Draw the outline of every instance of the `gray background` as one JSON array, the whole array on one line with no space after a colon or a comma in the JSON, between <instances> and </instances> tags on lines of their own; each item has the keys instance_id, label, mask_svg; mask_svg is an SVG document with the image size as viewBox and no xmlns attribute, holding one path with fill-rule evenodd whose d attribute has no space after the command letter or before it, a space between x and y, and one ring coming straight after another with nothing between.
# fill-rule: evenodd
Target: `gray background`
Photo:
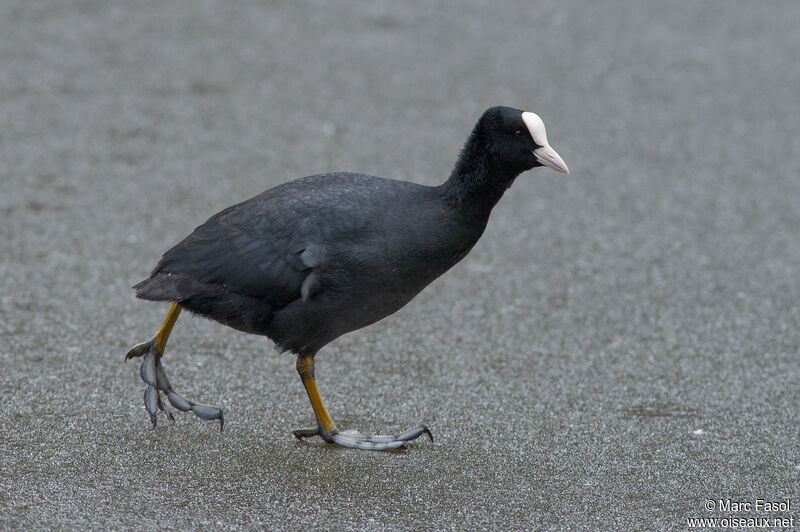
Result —
<instances>
[{"instance_id":1,"label":"gray background","mask_svg":"<svg viewBox=\"0 0 800 532\"><path fill-rule=\"evenodd\" d=\"M687 516L792 516L800 503L798 437L800 323L800 102L800 8L796 2L575 2L268 2L21 2L0 3L0 527L229 528L685 528ZM185 314L178 323L164 362L175 386L188 397L225 408L226 432L183 413L175 425L148 430L137 363L122 364L128 347L153 335L166 307L134 299L130 286L145 277L163 251L216 211L288 179L327 170L353 170L430 184L446 179L462 143L483 109L497 103L535 111L546 121L550 141L571 167L570 177L542 169L521 176L496 208L486 233L469 257L391 318L332 343L316 358L321 389L339 426L377 432L400 430L424 419L437 442L419 441L406 453L359 452L296 442L289 432L314 420L291 357L275 354L270 343ZM718 499L792 499L791 511L775 514L707 512L703 503Z\"/></svg>"}]
</instances>

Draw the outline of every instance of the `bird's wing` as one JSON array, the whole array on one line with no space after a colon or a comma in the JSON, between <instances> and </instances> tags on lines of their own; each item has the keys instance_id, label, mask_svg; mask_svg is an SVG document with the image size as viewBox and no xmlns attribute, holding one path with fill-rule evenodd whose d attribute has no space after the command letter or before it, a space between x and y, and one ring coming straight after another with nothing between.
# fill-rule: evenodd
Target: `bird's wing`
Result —
<instances>
[{"instance_id":1,"label":"bird's wing","mask_svg":"<svg viewBox=\"0 0 800 532\"><path fill-rule=\"evenodd\" d=\"M362 238L375 214L357 187L338 186L331 180L321 180L322 176L311 176L318 179L307 178L282 185L222 211L197 228L188 237L165 253L152 274L165 273L186 277L199 282L216 284L243 295L263 299L272 306L281 306L300 298L307 299L324 289L319 271L324 268L331 249L339 250ZM357 203L361 209L353 208Z\"/></svg>"},{"instance_id":2,"label":"bird's wing","mask_svg":"<svg viewBox=\"0 0 800 532\"><path fill-rule=\"evenodd\" d=\"M325 254L314 229L303 215L302 209L293 210L281 208L271 211L259 211L257 202L245 202L220 212L198 228L184 240L165 253L153 273L168 273L205 283L221 285L232 291L251 297L263 299L271 305L281 306L301 297L308 298L319 290L319 277L313 270L321 265Z\"/></svg>"}]
</instances>

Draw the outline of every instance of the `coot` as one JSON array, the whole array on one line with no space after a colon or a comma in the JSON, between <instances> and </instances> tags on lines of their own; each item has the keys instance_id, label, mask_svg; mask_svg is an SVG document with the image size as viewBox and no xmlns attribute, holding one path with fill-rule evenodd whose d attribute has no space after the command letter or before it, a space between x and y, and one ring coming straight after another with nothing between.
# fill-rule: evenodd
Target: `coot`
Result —
<instances>
[{"instance_id":1,"label":"coot","mask_svg":"<svg viewBox=\"0 0 800 532\"><path fill-rule=\"evenodd\" d=\"M275 187L216 214L164 254L149 278L134 286L138 298L171 303L164 322L152 340L136 345L125 358L143 357L140 374L147 385L143 401L154 428L159 408L172 420L161 396L162 392L176 409L193 412L203 419L224 421L221 409L188 401L173 390L161 364L168 336L182 308L242 331L269 337L278 349L297 354L297 370L312 403L317 427L293 431L298 439L320 436L324 441L350 448L384 450L407 447L409 441L430 432L424 424L394 436L374 436L338 430L319 393L314 376L314 357L322 347L345 333L364 327L397 311L436 278L448 270L468 253L485 229L492 208L520 173L541 165L568 174L567 166L547 142L544 124L538 115L507 107L492 107L484 112L466 142L447 182L435 187L353 173L330 173L301 178Z\"/></svg>"}]
</instances>

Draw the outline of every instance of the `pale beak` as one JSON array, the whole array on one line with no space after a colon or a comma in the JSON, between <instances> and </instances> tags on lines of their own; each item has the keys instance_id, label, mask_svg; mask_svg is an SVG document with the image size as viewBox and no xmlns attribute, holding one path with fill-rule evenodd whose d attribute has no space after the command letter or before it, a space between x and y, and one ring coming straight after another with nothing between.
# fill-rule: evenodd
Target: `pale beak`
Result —
<instances>
[{"instance_id":1,"label":"pale beak","mask_svg":"<svg viewBox=\"0 0 800 532\"><path fill-rule=\"evenodd\" d=\"M545 145L532 151L538 162L543 165L565 174L569 174L569 170L566 164L556 151L548 145Z\"/></svg>"}]
</instances>

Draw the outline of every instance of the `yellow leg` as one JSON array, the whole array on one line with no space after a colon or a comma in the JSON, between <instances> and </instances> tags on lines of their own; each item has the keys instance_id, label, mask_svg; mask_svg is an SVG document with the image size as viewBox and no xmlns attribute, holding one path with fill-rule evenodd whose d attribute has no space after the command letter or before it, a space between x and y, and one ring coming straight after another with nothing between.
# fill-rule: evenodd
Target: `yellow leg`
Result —
<instances>
[{"instance_id":1,"label":"yellow leg","mask_svg":"<svg viewBox=\"0 0 800 532\"><path fill-rule=\"evenodd\" d=\"M313 355L298 355L296 367L312 404L318 424L320 429L328 433L333 433L337 430L334 422L330 414L325 406L317 387L314 375L314 359Z\"/></svg>"},{"instance_id":2,"label":"yellow leg","mask_svg":"<svg viewBox=\"0 0 800 532\"><path fill-rule=\"evenodd\" d=\"M172 329L181 311L181 307L177 303L172 303L158 331L155 336L155 347L160 354L163 354L165 349L166 344Z\"/></svg>"},{"instance_id":3,"label":"yellow leg","mask_svg":"<svg viewBox=\"0 0 800 532\"><path fill-rule=\"evenodd\" d=\"M370 450L386 451L404 448L408 448L409 442L426 433L433 442L433 438L428 428L423 424L394 436L379 436L365 435L353 430L339 432L332 418L324 404L318 390L314 376L314 355L299 355L297 359L297 369L311 401L317 421L317 428L311 429L300 429L293 431L293 435L301 440L319 435L326 442L348 448Z\"/></svg>"}]
</instances>

